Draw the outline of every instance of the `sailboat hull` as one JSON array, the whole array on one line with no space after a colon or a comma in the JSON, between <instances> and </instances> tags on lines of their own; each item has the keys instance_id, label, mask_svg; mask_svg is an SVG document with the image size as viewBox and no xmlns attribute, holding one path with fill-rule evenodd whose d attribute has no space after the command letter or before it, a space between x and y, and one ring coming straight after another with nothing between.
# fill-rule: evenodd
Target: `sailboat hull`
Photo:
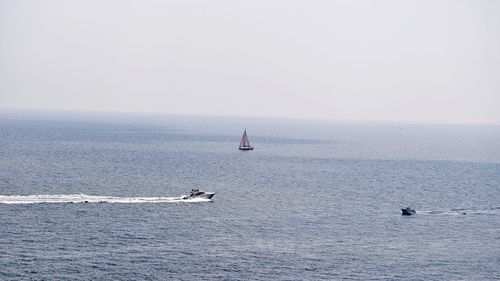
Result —
<instances>
[{"instance_id":1,"label":"sailboat hull","mask_svg":"<svg viewBox=\"0 0 500 281\"><path fill-rule=\"evenodd\" d=\"M255 148L251 147L239 147L239 150L252 150Z\"/></svg>"}]
</instances>

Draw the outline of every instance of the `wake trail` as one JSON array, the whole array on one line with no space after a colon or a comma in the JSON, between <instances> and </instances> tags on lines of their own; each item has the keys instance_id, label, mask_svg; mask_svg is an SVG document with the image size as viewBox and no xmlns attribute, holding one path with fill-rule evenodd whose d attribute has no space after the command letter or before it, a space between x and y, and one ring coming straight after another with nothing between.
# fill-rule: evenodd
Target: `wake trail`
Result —
<instances>
[{"instance_id":1,"label":"wake trail","mask_svg":"<svg viewBox=\"0 0 500 281\"><path fill-rule=\"evenodd\" d=\"M436 215L465 215L482 214L491 215L500 214L500 207L492 207L488 208L456 208L449 210L436 210L432 211L418 210L416 212L417 214Z\"/></svg>"},{"instance_id":2,"label":"wake trail","mask_svg":"<svg viewBox=\"0 0 500 281\"><path fill-rule=\"evenodd\" d=\"M181 203L210 202L213 200L203 198L183 199L180 197L127 197L105 196L97 196L82 194L66 194L47 195L42 194L38 195L0 195L0 204L29 204L52 203L123 203L127 204L140 203Z\"/></svg>"}]
</instances>

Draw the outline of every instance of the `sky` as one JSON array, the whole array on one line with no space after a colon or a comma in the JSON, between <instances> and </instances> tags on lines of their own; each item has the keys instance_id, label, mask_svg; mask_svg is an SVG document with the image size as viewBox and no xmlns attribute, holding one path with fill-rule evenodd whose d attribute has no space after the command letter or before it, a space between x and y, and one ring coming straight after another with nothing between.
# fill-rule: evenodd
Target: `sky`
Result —
<instances>
[{"instance_id":1,"label":"sky","mask_svg":"<svg viewBox=\"0 0 500 281\"><path fill-rule=\"evenodd\" d=\"M128 1L124 0L0 0L0 108L149 112L173 114L315 119L448 123L473 123L500 124L500 1L494 0L324 0L254 0L250 1L228 0L157 0Z\"/></svg>"}]
</instances>

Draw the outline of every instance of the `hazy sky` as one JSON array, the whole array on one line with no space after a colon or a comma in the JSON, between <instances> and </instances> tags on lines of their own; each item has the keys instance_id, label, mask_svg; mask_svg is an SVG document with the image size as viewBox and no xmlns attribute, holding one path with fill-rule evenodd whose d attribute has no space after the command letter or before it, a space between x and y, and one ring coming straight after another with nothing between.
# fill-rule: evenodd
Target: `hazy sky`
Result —
<instances>
[{"instance_id":1,"label":"hazy sky","mask_svg":"<svg viewBox=\"0 0 500 281\"><path fill-rule=\"evenodd\" d=\"M130 1L116 0L46 1L0 0L0 107L178 113L204 115L345 119L470 123L500 123L500 0L335 1L331 0L274 1L270 0L228 1L152 0Z\"/></svg>"}]
</instances>

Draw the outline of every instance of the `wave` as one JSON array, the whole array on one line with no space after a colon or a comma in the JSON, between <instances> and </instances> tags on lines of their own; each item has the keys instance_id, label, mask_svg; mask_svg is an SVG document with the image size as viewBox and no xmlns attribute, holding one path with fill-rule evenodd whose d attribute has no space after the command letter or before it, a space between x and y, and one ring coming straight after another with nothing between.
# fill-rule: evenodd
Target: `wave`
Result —
<instances>
[{"instance_id":1,"label":"wave","mask_svg":"<svg viewBox=\"0 0 500 281\"><path fill-rule=\"evenodd\" d=\"M97 196L82 194L72 194L44 195L0 195L0 204L29 204L52 203L129 203L172 203L183 202L187 203L202 202L210 202L213 200L204 198L182 199L182 197L126 197L104 196Z\"/></svg>"}]
</instances>

